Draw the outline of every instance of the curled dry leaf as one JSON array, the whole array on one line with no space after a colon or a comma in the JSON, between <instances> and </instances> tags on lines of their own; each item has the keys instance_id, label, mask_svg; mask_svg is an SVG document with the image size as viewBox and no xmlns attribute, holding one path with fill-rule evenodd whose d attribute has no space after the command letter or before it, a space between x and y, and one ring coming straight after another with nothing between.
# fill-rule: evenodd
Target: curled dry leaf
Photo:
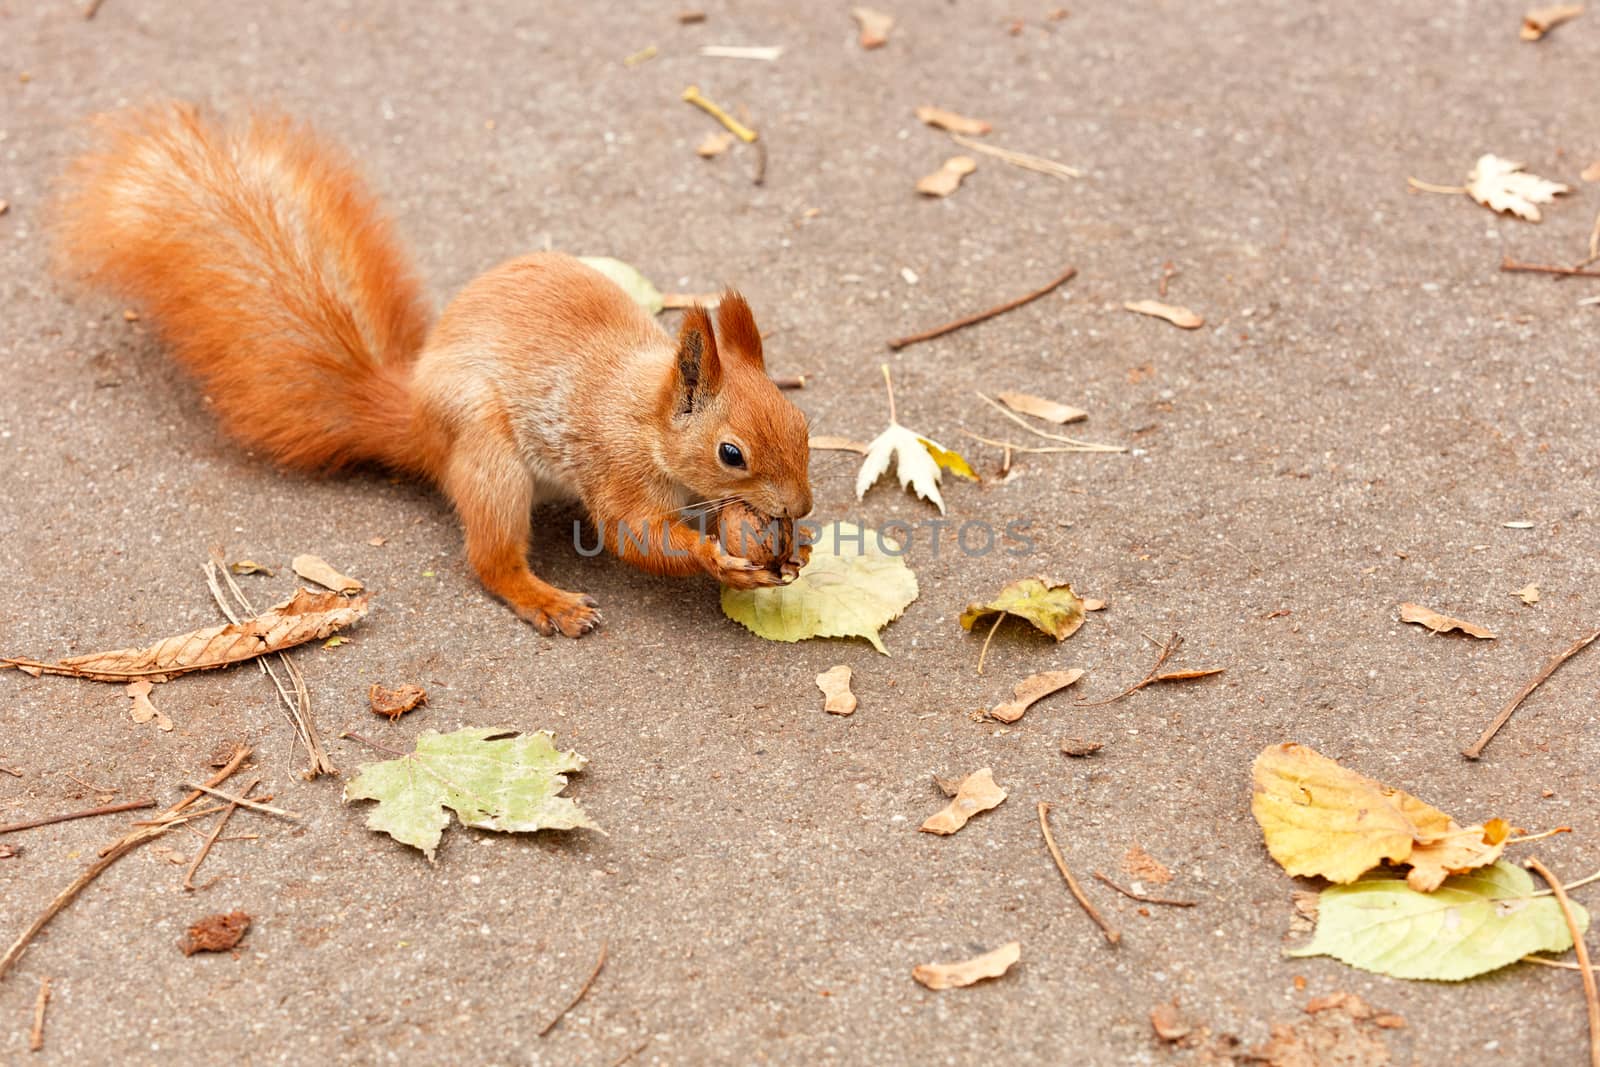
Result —
<instances>
[{"instance_id":1,"label":"curled dry leaf","mask_svg":"<svg viewBox=\"0 0 1600 1067\"><path fill-rule=\"evenodd\" d=\"M987 713L990 718L1003 722L1010 723L1018 721L1033 703L1078 681L1085 673L1081 668L1062 671L1052 671L1035 674L1016 684L1011 701L998 705Z\"/></svg>"},{"instance_id":2,"label":"curled dry leaf","mask_svg":"<svg viewBox=\"0 0 1600 1067\"><path fill-rule=\"evenodd\" d=\"M955 795L944 809L927 819L920 827L921 831L941 835L953 834L962 828L974 814L994 808L1007 798L1007 791L995 783L990 768L985 767L973 772L961 781Z\"/></svg>"},{"instance_id":3,"label":"curled dry leaf","mask_svg":"<svg viewBox=\"0 0 1600 1067\"><path fill-rule=\"evenodd\" d=\"M1145 300L1125 302L1124 306L1126 310L1144 315L1163 319L1183 329L1197 329L1205 323L1203 317L1184 307L1147 299Z\"/></svg>"},{"instance_id":4,"label":"curled dry leaf","mask_svg":"<svg viewBox=\"0 0 1600 1067\"><path fill-rule=\"evenodd\" d=\"M65 658L53 664L11 659L0 661L33 671L113 682L126 682L222 667L323 638L362 619L368 611L367 595L348 598L329 592L315 593L301 589L291 598L237 624L208 627L166 639L144 648L124 649Z\"/></svg>"},{"instance_id":5,"label":"curled dry leaf","mask_svg":"<svg viewBox=\"0 0 1600 1067\"><path fill-rule=\"evenodd\" d=\"M920 965L914 968L912 974L915 980L930 990L940 990L968 986L982 980L1001 976L1020 959L1020 942L1013 941L980 956L956 963L937 963Z\"/></svg>"},{"instance_id":6,"label":"curled dry leaf","mask_svg":"<svg viewBox=\"0 0 1600 1067\"><path fill-rule=\"evenodd\" d=\"M816 450L830 450L849 451L864 455L868 452L868 447L866 443L841 436L823 435L817 435L809 438L809 448Z\"/></svg>"},{"instance_id":7,"label":"curled dry leaf","mask_svg":"<svg viewBox=\"0 0 1600 1067\"><path fill-rule=\"evenodd\" d=\"M174 727L171 719L158 709L149 698L153 685L149 679L140 679L129 683L126 689L127 695L132 698L131 717L134 722L141 725L154 721L158 729L164 732L171 732Z\"/></svg>"},{"instance_id":8,"label":"curled dry leaf","mask_svg":"<svg viewBox=\"0 0 1600 1067\"><path fill-rule=\"evenodd\" d=\"M733 143L735 138L731 132L725 131L714 131L707 134L696 147L696 154L702 158L711 158L724 154Z\"/></svg>"},{"instance_id":9,"label":"curled dry leaf","mask_svg":"<svg viewBox=\"0 0 1600 1067\"><path fill-rule=\"evenodd\" d=\"M1077 597L1070 584L1052 585L1040 578L1027 578L1007 584L991 601L970 603L960 616L960 624L970 632L979 621L997 613L1012 615L1025 619L1041 631L1060 641L1076 632L1084 622L1084 602Z\"/></svg>"},{"instance_id":10,"label":"curled dry leaf","mask_svg":"<svg viewBox=\"0 0 1600 1067\"><path fill-rule=\"evenodd\" d=\"M816 684L825 696L825 711L829 713L844 716L852 715L857 707L857 699L850 689L852 671L848 665L838 665L826 671L818 674L815 679Z\"/></svg>"},{"instance_id":11,"label":"curled dry leaf","mask_svg":"<svg viewBox=\"0 0 1600 1067\"><path fill-rule=\"evenodd\" d=\"M1403 622L1421 625L1436 633L1442 633L1457 630L1479 639L1494 639L1496 635L1484 627L1436 612L1417 604L1408 602L1399 605L1399 619Z\"/></svg>"},{"instance_id":12,"label":"curled dry leaf","mask_svg":"<svg viewBox=\"0 0 1600 1067\"><path fill-rule=\"evenodd\" d=\"M1531 606L1538 603L1541 598L1541 592L1537 584L1530 583L1523 588L1511 594L1520 598L1525 605Z\"/></svg>"},{"instance_id":13,"label":"curled dry leaf","mask_svg":"<svg viewBox=\"0 0 1600 1067\"><path fill-rule=\"evenodd\" d=\"M859 27L859 44L863 49L870 50L879 48L887 43L889 34L895 22L894 17L884 12L866 7L853 7L850 12Z\"/></svg>"},{"instance_id":14,"label":"curled dry leaf","mask_svg":"<svg viewBox=\"0 0 1600 1067\"><path fill-rule=\"evenodd\" d=\"M1569 192L1571 187L1522 172L1524 164L1488 154L1480 157L1469 176L1466 191L1474 200L1496 212L1509 213L1531 222L1540 222L1541 214L1536 204L1551 203L1555 196Z\"/></svg>"},{"instance_id":15,"label":"curled dry leaf","mask_svg":"<svg viewBox=\"0 0 1600 1067\"><path fill-rule=\"evenodd\" d=\"M975 171L977 166L976 161L968 156L956 156L948 158L940 169L918 180L915 191L925 196L939 198L947 197L956 191L964 177Z\"/></svg>"},{"instance_id":16,"label":"curled dry leaf","mask_svg":"<svg viewBox=\"0 0 1600 1067\"><path fill-rule=\"evenodd\" d=\"M404 714L427 702L427 694L425 688L411 684L405 684L393 689L375 683L369 688L368 695L370 708L376 714L385 716L394 721Z\"/></svg>"},{"instance_id":17,"label":"curled dry leaf","mask_svg":"<svg viewBox=\"0 0 1600 1067\"><path fill-rule=\"evenodd\" d=\"M302 578L338 593L359 593L364 587L360 581L343 575L321 558L313 555L304 554L296 557L291 561L291 565L296 574Z\"/></svg>"},{"instance_id":18,"label":"curled dry leaf","mask_svg":"<svg viewBox=\"0 0 1600 1067\"><path fill-rule=\"evenodd\" d=\"M1087 418L1087 412L1070 406L1029 394L1014 392L999 392L996 396L999 401L1012 410L1020 414L1029 415L1059 425L1083 420Z\"/></svg>"},{"instance_id":19,"label":"curled dry leaf","mask_svg":"<svg viewBox=\"0 0 1600 1067\"><path fill-rule=\"evenodd\" d=\"M1540 39L1553 28L1582 14L1585 6L1581 4L1556 4L1531 9L1524 15L1519 34L1522 40L1532 42Z\"/></svg>"},{"instance_id":20,"label":"curled dry leaf","mask_svg":"<svg viewBox=\"0 0 1600 1067\"><path fill-rule=\"evenodd\" d=\"M915 111L916 117L925 124L954 133L970 136L982 136L992 131L991 123L932 106L918 106Z\"/></svg>"},{"instance_id":21,"label":"curled dry leaf","mask_svg":"<svg viewBox=\"0 0 1600 1067\"><path fill-rule=\"evenodd\" d=\"M251 924L252 916L242 911L207 916L190 926L185 937L179 943L185 956L190 956L197 952L221 952L231 950L237 946Z\"/></svg>"}]
</instances>

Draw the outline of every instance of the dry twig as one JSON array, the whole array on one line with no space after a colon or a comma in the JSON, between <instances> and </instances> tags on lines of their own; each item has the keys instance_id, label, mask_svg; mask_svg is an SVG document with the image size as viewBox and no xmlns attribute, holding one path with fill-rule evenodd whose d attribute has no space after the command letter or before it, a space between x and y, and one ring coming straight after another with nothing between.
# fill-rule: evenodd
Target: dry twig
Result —
<instances>
[{"instance_id":1,"label":"dry twig","mask_svg":"<svg viewBox=\"0 0 1600 1067\"><path fill-rule=\"evenodd\" d=\"M1089 916L1100 928L1110 944L1115 945L1120 942L1120 933L1105 919L1088 899L1067 867L1050 830L1048 818L1051 807L1048 801L1039 801L1037 807L1039 820L1043 836L1055 864L1065 880L1073 896Z\"/></svg>"},{"instance_id":2,"label":"dry twig","mask_svg":"<svg viewBox=\"0 0 1600 1067\"><path fill-rule=\"evenodd\" d=\"M1471 760L1478 759L1487 745L1511 717L1521 703L1565 662L1586 647L1600 638L1600 628L1581 638L1570 647L1554 656L1537 675L1529 682L1508 702L1475 742L1462 752L1463 756Z\"/></svg>"},{"instance_id":3,"label":"dry twig","mask_svg":"<svg viewBox=\"0 0 1600 1067\"><path fill-rule=\"evenodd\" d=\"M1583 932L1577 922L1564 887L1541 861L1534 857L1524 859L1524 865L1539 874L1549 885L1556 898L1570 932L1584 988L1590 1035L1590 1060L1592 1067L1600 1067L1600 995L1583 938Z\"/></svg>"},{"instance_id":4,"label":"dry twig","mask_svg":"<svg viewBox=\"0 0 1600 1067\"><path fill-rule=\"evenodd\" d=\"M193 878L201 864L207 856L230 818L240 805L236 802L232 802L226 807L187 869L182 884L184 890L193 891L197 888L193 883ZM250 782L242 792L241 797L247 797L259 783L259 778Z\"/></svg>"},{"instance_id":5,"label":"dry twig","mask_svg":"<svg viewBox=\"0 0 1600 1067\"><path fill-rule=\"evenodd\" d=\"M42 1050L44 1041L44 1028L46 1008L50 999L50 981L49 977L42 977L35 1003L32 1024L29 1035L29 1051L37 1052Z\"/></svg>"},{"instance_id":6,"label":"dry twig","mask_svg":"<svg viewBox=\"0 0 1600 1067\"><path fill-rule=\"evenodd\" d=\"M157 804L154 799L146 799L124 802L81 811L37 818L0 826L0 834L4 834L73 820L153 807Z\"/></svg>"},{"instance_id":7,"label":"dry twig","mask_svg":"<svg viewBox=\"0 0 1600 1067\"><path fill-rule=\"evenodd\" d=\"M1120 894L1136 901L1153 904L1178 907L1192 907L1197 906L1197 901L1155 897L1137 893L1115 882L1099 870L1095 870L1092 875L1100 881Z\"/></svg>"},{"instance_id":8,"label":"dry twig","mask_svg":"<svg viewBox=\"0 0 1600 1067\"><path fill-rule=\"evenodd\" d=\"M1075 706L1084 707L1095 707L1107 705L1131 694L1149 685L1155 681L1162 667L1182 646L1184 638L1174 631L1162 647L1155 663L1145 677L1133 685L1112 697L1100 701L1090 702L1075 701Z\"/></svg>"},{"instance_id":9,"label":"dry twig","mask_svg":"<svg viewBox=\"0 0 1600 1067\"><path fill-rule=\"evenodd\" d=\"M1126 447L1100 444L1089 442L1043 430L1032 425L982 392L976 392L975 394L1006 417L1029 432L1041 438L1064 443L1073 446L1073 451L1118 452L1127 452Z\"/></svg>"},{"instance_id":10,"label":"dry twig","mask_svg":"<svg viewBox=\"0 0 1600 1067\"><path fill-rule=\"evenodd\" d=\"M966 148L1001 160L1017 167L1066 179L1083 177L1083 173L1080 169L1052 160L974 140L960 134L951 132L951 139Z\"/></svg>"},{"instance_id":11,"label":"dry twig","mask_svg":"<svg viewBox=\"0 0 1600 1067\"><path fill-rule=\"evenodd\" d=\"M228 801L232 805L242 806L253 810L294 820L303 818L299 814L274 807L258 801L249 800L242 796L228 793L210 786L193 783L183 783L187 788L196 789L222 800Z\"/></svg>"},{"instance_id":12,"label":"dry twig","mask_svg":"<svg viewBox=\"0 0 1600 1067\"><path fill-rule=\"evenodd\" d=\"M538 1036L543 1037L553 1030L562 1020L587 994L607 960L608 942L603 941L596 961L592 970L573 998L542 1028L538 1032Z\"/></svg>"},{"instance_id":13,"label":"dry twig","mask_svg":"<svg viewBox=\"0 0 1600 1067\"><path fill-rule=\"evenodd\" d=\"M933 339L1013 310L1050 293L1074 277L1077 272L1077 267L1070 267L1046 285L1024 296L994 307L919 333L889 341L888 348L896 351L914 344Z\"/></svg>"},{"instance_id":14,"label":"dry twig","mask_svg":"<svg viewBox=\"0 0 1600 1067\"><path fill-rule=\"evenodd\" d=\"M1500 267L1500 272L1511 272L1542 273L1567 276L1600 277L1600 271L1558 265L1526 263L1505 256Z\"/></svg>"}]
</instances>

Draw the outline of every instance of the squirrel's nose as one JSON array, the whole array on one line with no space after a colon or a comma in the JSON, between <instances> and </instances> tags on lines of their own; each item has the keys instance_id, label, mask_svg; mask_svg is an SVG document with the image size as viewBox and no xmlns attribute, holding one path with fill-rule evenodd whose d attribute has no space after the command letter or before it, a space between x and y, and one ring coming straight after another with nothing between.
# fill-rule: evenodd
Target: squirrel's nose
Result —
<instances>
[{"instance_id":1,"label":"squirrel's nose","mask_svg":"<svg viewBox=\"0 0 1600 1067\"><path fill-rule=\"evenodd\" d=\"M782 518L794 520L803 518L812 511L812 500L808 485L785 501Z\"/></svg>"}]
</instances>

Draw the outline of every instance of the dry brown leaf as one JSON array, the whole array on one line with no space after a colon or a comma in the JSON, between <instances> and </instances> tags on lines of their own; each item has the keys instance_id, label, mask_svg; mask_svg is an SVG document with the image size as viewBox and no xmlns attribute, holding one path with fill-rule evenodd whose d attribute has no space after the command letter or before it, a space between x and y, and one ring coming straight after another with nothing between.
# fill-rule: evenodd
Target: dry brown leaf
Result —
<instances>
[{"instance_id":1,"label":"dry brown leaf","mask_svg":"<svg viewBox=\"0 0 1600 1067\"><path fill-rule=\"evenodd\" d=\"M1171 672L1156 675L1151 681L1155 683L1191 680L1216 675L1224 672L1227 668L1213 668L1209 669L1194 669Z\"/></svg>"},{"instance_id":2,"label":"dry brown leaf","mask_svg":"<svg viewBox=\"0 0 1600 1067\"><path fill-rule=\"evenodd\" d=\"M1468 178L1466 192L1472 199L1496 212L1508 212L1530 222L1539 222L1542 216L1536 204L1552 202L1555 196L1571 191L1565 184L1551 181L1523 172L1524 164L1488 154L1479 158Z\"/></svg>"},{"instance_id":3,"label":"dry brown leaf","mask_svg":"<svg viewBox=\"0 0 1600 1067\"><path fill-rule=\"evenodd\" d=\"M1451 821L1449 830L1437 836L1418 840L1407 860L1413 867L1407 876L1407 885L1420 892L1431 892L1439 887L1449 875L1463 873L1496 862L1503 852L1509 835L1509 826L1502 819L1492 819L1484 825L1462 828Z\"/></svg>"},{"instance_id":4,"label":"dry brown leaf","mask_svg":"<svg viewBox=\"0 0 1600 1067\"><path fill-rule=\"evenodd\" d=\"M1057 424L1064 424L1086 419L1089 415L1086 411L1028 394L1013 392L1001 392L996 395L998 400L1013 411L1045 420Z\"/></svg>"},{"instance_id":5,"label":"dry brown leaf","mask_svg":"<svg viewBox=\"0 0 1600 1067\"><path fill-rule=\"evenodd\" d=\"M988 134L992 128L988 122L932 106L918 106L915 111L916 117L925 124L954 133L971 136Z\"/></svg>"},{"instance_id":6,"label":"dry brown leaf","mask_svg":"<svg viewBox=\"0 0 1600 1067\"><path fill-rule=\"evenodd\" d=\"M990 767L975 771L962 780L954 797L944 809L927 819L920 827L920 831L942 835L953 834L962 828L974 814L994 808L1006 799L1007 791L995 784Z\"/></svg>"},{"instance_id":7,"label":"dry brown leaf","mask_svg":"<svg viewBox=\"0 0 1600 1067\"><path fill-rule=\"evenodd\" d=\"M1352 1002L1341 998L1291 1023L1278 1023L1271 1027L1269 1043L1246 1050L1232 1050L1231 1063L1238 1058L1272 1067L1323 1067L1327 1065L1385 1065L1403 1062L1394 1050L1389 1049L1374 1028L1380 1025L1363 1002L1356 998ZM1352 1014L1352 1008L1363 1013L1359 1016ZM1247 1056L1239 1057L1240 1051L1247 1051Z\"/></svg>"},{"instance_id":8,"label":"dry brown leaf","mask_svg":"<svg viewBox=\"0 0 1600 1067\"><path fill-rule=\"evenodd\" d=\"M1183 329L1197 329L1205 323L1203 317L1184 307L1147 299L1145 300L1124 302L1124 309L1144 315L1163 319Z\"/></svg>"},{"instance_id":9,"label":"dry brown leaf","mask_svg":"<svg viewBox=\"0 0 1600 1067\"><path fill-rule=\"evenodd\" d=\"M360 581L341 574L325 561L314 555L304 554L294 558L291 562L292 569L302 578L338 593L359 593L364 587Z\"/></svg>"},{"instance_id":10,"label":"dry brown leaf","mask_svg":"<svg viewBox=\"0 0 1600 1067\"><path fill-rule=\"evenodd\" d=\"M1020 942L1013 941L987 953L961 962L924 964L914 968L912 974L915 980L930 990L939 990L969 986L981 980L1001 976L1020 959Z\"/></svg>"},{"instance_id":11,"label":"dry brown leaf","mask_svg":"<svg viewBox=\"0 0 1600 1067\"><path fill-rule=\"evenodd\" d=\"M1421 625L1436 633L1442 633L1457 630L1479 639L1494 639L1496 635L1484 627L1436 612L1417 604L1408 602L1399 605L1399 621Z\"/></svg>"},{"instance_id":12,"label":"dry brown leaf","mask_svg":"<svg viewBox=\"0 0 1600 1067\"><path fill-rule=\"evenodd\" d=\"M1182 1021L1176 1001L1159 1004L1150 1011L1150 1019L1153 1030L1160 1039L1167 1042L1176 1042L1191 1033L1191 1028Z\"/></svg>"},{"instance_id":13,"label":"dry brown leaf","mask_svg":"<svg viewBox=\"0 0 1600 1067\"><path fill-rule=\"evenodd\" d=\"M1530 583L1523 588L1511 594L1520 598L1524 604L1530 606L1539 602L1541 598L1541 592L1537 584Z\"/></svg>"},{"instance_id":14,"label":"dry brown leaf","mask_svg":"<svg viewBox=\"0 0 1600 1067\"><path fill-rule=\"evenodd\" d=\"M894 17L884 12L866 7L856 7L851 9L851 16L857 22L859 29L859 43L862 48L868 50L879 48L887 43L889 33L895 22Z\"/></svg>"},{"instance_id":15,"label":"dry brown leaf","mask_svg":"<svg viewBox=\"0 0 1600 1067\"><path fill-rule=\"evenodd\" d=\"M1007 723L1017 722L1033 703L1076 682L1085 673L1081 668L1063 671L1052 671L1035 674L1016 684L1013 691L1013 700L996 706L988 712L990 718Z\"/></svg>"},{"instance_id":16,"label":"dry brown leaf","mask_svg":"<svg viewBox=\"0 0 1600 1067\"><path fill-rule=\"evenodd\" d=\"M1128 874L1143 881L1159 884L1168 884L1174 879L1171 870L1138 844L1134 844L1127 850L1121 861L1121 869Z\"/></svg>"},{"instance_id":17,"label":"dry brown leaf","mask_svg":"<svg viewBox=\"0 0 1600 1067\"><path fill-rule=\"evenodd\" d=\"M207 916L190 927L180 946L186 957L198 952L219 952L231 950L236 947L251 924L251 916L243 911L235 911L230 913Z\"/></svg>"},{"instance_id":18,"label":"dry brown leaf","mask_svg":"<svg viewBox=\"0 0 1600 1067\"><path fill-rule=\"evenodd\" d=\"M866 443L841 436L823 435L810 437L809 442L810 448L820 450L836 450L849 451L864 455L868 452L868 447Z\"/></svg>"},{"instance_id":19,"label":"dry brown leaf","mask_svg":"<svg viewBox=\"0 0 1600 1067\"><path fill-rule=\"evenodd\" d=\"M169 638L143 648L116 650L70 657L52 664L1 658L0 663L10 664L26 670L112 682L129 682L222 667L323 638L364 618L369 604L367 595L348 598L332 593L315 593L301 589L289 600L273 606L253 618L238 623L204 628Z\"/></svg>"},{"instance_id":20,"label":"dry brown leaf","mask_svg":"<svg viewBox=\"0 0 1600 1067\"><path fill-rule=\"evenodd\" d=\"M676 17L679 23L685 25L702 23L706 21L706 12L699 10L685 10L679 12Z\"/></svg>"},{"instance_id":21,"label":"dry brown leaf","mask_svg":"<svg viewBox=\"0 0 1600 1067\"><path fill-rule=\"evenodd\" d=\"M1529 10L1524 16L1520 31L1520 38L1525 41L1536 41L1540 39L1553 28L1582 14L1585 6L1581 4L1555 4Z\"/></svg>"},{"instance_id":22,"label":"dry brown leaf","mask_svg":"<svg viewBox=\"0 0 1600 1067\"><path fill-rule=\"evenodd\" d=\"M1087 612L1104 610L1107 606L1107 600L1096 598L1084 598L1081 602L1083 611Z\"/></svg>"},{"instance_id":23,"label":"dry brown leaf","mask_svg":"<svg viewBox=\"0 0 1600 1067\"><path fill-rule=\"evenodd\" d=\"M389 539L385 536L378 535L368 539L366 543L370 546L375 547L384 547Z\"/></svg>"},{"instance_id":24,"label":"dry brown leaf","mask_svg":"<svg viewBox=\"0 0 1600 1067\"><path fill-rule=\"evenodd\" d=\"M134 722L141 725L154 721L158 729L164 732L171 732L174 727L172 721L154 705L149 696L154 684L148 679L139 679L128 684L125 691L132 700L130 715Z\"/></svg>"},{"instance_id":25,"label":"dry brown leaf","mask_svg":"<svg viewBox=\"0 0 1600 1067\"><path fill-rule=\"evenodd\" d=\"M844 716L852 715L857 707L857 699L850 689L852 669L847 665L838 665L815 676L816 684L825 696L825 710L829 713Z\"/></svg>"},{"instance_id":26,"label":"dry brown leaf","mask_svg":"<svg viewBox=\"0 0 1600 1067\"><path fill-rule=\"evenodd\" d=\"M229 571L236 575L246 575L259 574L269 577L275 576L274 571L252 560L245 559L237 561L228 565Z\"/></svg>"},{"instance_id":27,"label":"dry brown leaf","mask_svg":"<svg viewBox=\"0 0 1600 1067\"><path fill-rule=\"evenodd\" d=\"M405 684L391 690L375 682L369 689L368 695L370 708L376 714L386 716L393 722L402 715L427 702L427 694L425 688L411 684Z\"/></svg>"},{"instance_id":28,"label":"dry brown leaf","mask_svg":"<svg viewBox=\"0 0 1600 1067\"><path fill-rule=\"evenodd\" d=\"M941 198L951 195L960 185L964 177L976 170L976 161L967 156L956 156L948 159L939 170L920 179L916 185L916 191L925 196Z\"/></svg>"},{"instance_id":29,"label":"dry brown leaf","mask_svg":"<svg viewBox=\"0 0 1600 1067\"><path fill-rule=\"evenodd\" d=\"M733 143L736 137L729 131L714 131L707 134L696 147L696 154L702 158L712 158L723 154Z\"/></svg>"}]
</instances>

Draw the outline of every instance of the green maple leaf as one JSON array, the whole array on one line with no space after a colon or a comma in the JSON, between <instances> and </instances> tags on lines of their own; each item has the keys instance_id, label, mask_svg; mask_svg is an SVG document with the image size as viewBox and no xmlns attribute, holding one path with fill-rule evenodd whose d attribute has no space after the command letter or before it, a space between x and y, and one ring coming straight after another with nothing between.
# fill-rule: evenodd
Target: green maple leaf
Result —
<instances>
[{"instance_id":1,"label":"green maple leaf","mask_svg":"<svg viewBox=\"0 0 1600 1067\"><path fill-rule=\"evenodd\" d=\"M1522 869L1502 860L1491 866L1446 879L1439 888L1426 894L1410 888L1401 872L1374 872L1351 884L1330 886L1320 893L1316 933L1309 944L1286 953L1293 957L1328 955L1358 968L1399 978L1456 981L1482 974L1513 962L1530 953L1565 951L1573 944L1558 903L1551 897L1535 897L1532 878ZM1572 904L1580 930L1588 926L1587 910Z\"/></svg>"},{"instance_id":2,"label":"green maple leaf","mask_svg":"<svg viewBox=\"0 0 1600 1067\"><path fill-rule=\"evenodd\" d=\"M596 827L575 800L559 795L567 782L564 773L581 771L588 761L574 751L557 751L550 731L510 735L498 728L468 727L444 735L430 729L418 737L414 753L394 760L364 766L344 790L345 801L364 799L379 802L368 816L367 826L423 851L432 862L452 809L463 825L506 832Z\"/></svg>"}]
</instances>

